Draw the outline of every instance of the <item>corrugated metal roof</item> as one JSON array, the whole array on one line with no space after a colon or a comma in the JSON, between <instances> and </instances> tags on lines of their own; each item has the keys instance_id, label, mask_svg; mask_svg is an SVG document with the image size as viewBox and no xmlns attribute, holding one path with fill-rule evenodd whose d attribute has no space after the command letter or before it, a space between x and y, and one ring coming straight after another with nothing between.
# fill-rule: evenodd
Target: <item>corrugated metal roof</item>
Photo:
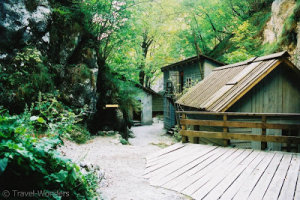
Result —
<instances>
[{"instance_id":1,"label":"corrugated metal roof","mask_svg":"<svg viewBox=\"0 0 300 200\"><path fill-rule=\"evenodd\" d=\"M193 87L176 102L177 103L186 106L204 110L209 111L217 111L215 112L225 111L253 87L268 74L282 62L279 58L288 56L288 53L286 51L266 56L252 58L246 61L221 67L214 69L212 73L203 80Z\"/></svg>"}]
</instances>

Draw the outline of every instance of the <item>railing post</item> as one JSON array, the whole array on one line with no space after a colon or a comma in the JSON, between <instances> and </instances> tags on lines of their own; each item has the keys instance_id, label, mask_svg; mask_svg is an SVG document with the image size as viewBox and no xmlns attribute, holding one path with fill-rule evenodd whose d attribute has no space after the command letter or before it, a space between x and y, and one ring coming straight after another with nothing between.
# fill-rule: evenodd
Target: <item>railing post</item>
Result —
<instances>
[{"instance_id":1,"label":"railing post","mask_svg":"<svg viewBox=\"0 0 300 200\"><path fill-rule=\"evenodd\" d=\"M230 140L226 139L223 140L224 144L225 147L229 145L230 144ZM225 114L224 113L223 118L224 124L226 124L227 119L228 121L228 116ZM225 126L223 128L223 133L226 134L227 134L229 129L227 128L229 127Z\"/></svg>"},{"instance_id":2,"label":"railing post","mask_svg":"<svg viewBox=\"0 0 300 200\"><path fill-rule=\"evenodd\" d=\"M265 127L266 121L266 116L262 116L262 131L261 135L264 135L265 137L266 133L266 127L265 129L266 125ZM261 150L265 150L267 147L267 142L261 142Z\"/></svg>"},{"instance_id":3,"label":"railing post","mask_svg":"<svg viewBox=\"0 0 300 200\"><path fill-rule=\"evenodd\" d=\"M287 150L286 148L287 152L291 152L291 144L289 141L287 144ZM288 129L288 136L292 136L292 130L290 129Z\"/></svg>"},{"instance_id":4,"label":"railing post","mask_svg":"<svg viewBox=\"0 0 300 200\"><path fill-rule=\"evenodd\" d=\"M188 141L188 137L183 135L182 136L182 143L187 143ZM181 127L182 130L186 130L186 126L182 124ZM181 118L184 119L186 118L186 115L184 114L183 113Z\"/></svg>"},{"instance_id":5,"label":"railing post","mask_svg":"<svg viewBox=\"0 0 300 200\"><path fill-rule=\"evenodd\" d=\"M199 142L199 137L191 137L191 142L195 144L198 144ZM199 125L194 125L193 128L194 131L199 131L200 129Z\"/></svg>"}]
</instances>

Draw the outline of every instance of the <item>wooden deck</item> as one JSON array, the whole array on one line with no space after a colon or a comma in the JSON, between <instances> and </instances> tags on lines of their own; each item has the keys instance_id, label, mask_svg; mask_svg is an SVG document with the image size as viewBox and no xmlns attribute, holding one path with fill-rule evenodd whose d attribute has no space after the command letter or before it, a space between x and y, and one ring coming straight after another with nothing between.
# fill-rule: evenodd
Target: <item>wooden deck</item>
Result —
<instances>
[{"instance_id":1,"label":"wooden deck","mask_svg":"<svg viewBox=\"0 0 300 200\"><path fill-rule=\"evenodd\" d=\"M238 199L251 199L255 200L264 199L281 199L285 200L294 199L300 200L300 154L287 153L283 152L269 152L246 149L228 148L196 144L184 144L178 143L149 156L146 159L147 163L144 176L145 178L149 179L151 185L158 186L177 191L196 199Z\"/></svg>"}]
</instances>

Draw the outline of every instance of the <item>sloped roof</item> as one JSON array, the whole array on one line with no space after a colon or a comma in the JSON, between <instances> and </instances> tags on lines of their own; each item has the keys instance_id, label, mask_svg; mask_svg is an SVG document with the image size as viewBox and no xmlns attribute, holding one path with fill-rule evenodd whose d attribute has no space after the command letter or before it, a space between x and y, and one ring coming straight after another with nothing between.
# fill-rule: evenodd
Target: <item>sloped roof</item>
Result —
<instances>
[{"instance_id":1,"label":"sloped roof","mask_svg":"<svg viewBox=\"0 0 300 200\"><path fill-rule=\"evenodd\" d=\"M273 54L266 56L252 58L243 62L228 65L214 69L212 73L203 80L189 90L188 92L178 99L176 103L186 106L208 111L224 112L243 96L282 62L286 62L290 66L299 71L293 64L284 58L290 55L285 51Z\"/></svg>"},{"instance_id":2,"label":"sloped roof","mask_svg":"<svg viewBox=\"0 0 300 200\"><path fill-rule=\"evenodd\" d=\"M163 71L171 69L174 67L182 65L189 63L193 63L198 61L198 56L193 56L195 57L191 57L187 59L174 63L171 64L163 67L162 66L161 71ZM222 66L225 64L221 62L209 57L205 55L199 54L200 58L204 58L213 62L221 66Z\"/></svg>"},{"instance_id":3,"label":"sloped roof","mask_svg":"<svg viewBox=\"0 0 300 200\"><path fill-rule=\"evenodd\" d=\"M149 87L145 87L138 83L135 83L135 86L141 89L147 93L154 95L161 96L162 96L162 95L156 92L150 88Z\"/></svg>"}]
</instances>

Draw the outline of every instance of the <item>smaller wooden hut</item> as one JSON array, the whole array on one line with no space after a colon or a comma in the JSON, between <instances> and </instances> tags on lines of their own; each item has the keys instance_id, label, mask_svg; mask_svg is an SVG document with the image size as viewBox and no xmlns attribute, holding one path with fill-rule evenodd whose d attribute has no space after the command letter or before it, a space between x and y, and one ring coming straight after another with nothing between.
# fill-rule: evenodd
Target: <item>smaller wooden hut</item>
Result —
<instances>
[{"instance_id":1,"label":"smaller wooden hut","mask_svg":"<svg viewBox=\"0 0 300 200\"><path fill-rule=\"evenodd\" d=\"M223 66L224 64L209 57L199 54L201 55L196 56L162 67L161 70L163 72L164 86L164 91L165 91L163 104L164 108L164 128L168 130L173 128L177 124L176 119L174 102L176 101L174 94L176 93L178 94L183 92L184 88L190 87L194 82L198 83L204 77L208 76L216 67Z\"/></svg>"},{"instance_id":2,"label":"smaller wooden hut","mask_svg":"<svg viewBox=\"0 0 300 200\"><path fill-rule=\"evenodd\" d=\"M162 104L163 106L163 96L150 88L145 87L140 85L141 84L135 84L135 87L139 89L139 91L136 96L136 101L137 99L140 103L140 110L135 112L132 108L129 113L129 117L134 123L134 125L151 125L153 122L153 116L154 116L158 113L162 113L163 109Z\"/></svg>"},{"instance_id":3,"label":"smaller wooden hut","mask_svg":"<svg viewBox=\"0 0 300 200\"><path fill-rule=\"evenodd\" d=\"M192 88L175 103L184 107L184 111L203 111L210 115L205 120L203 115L194 116L194 119L202 119L202 122L193 122L194 124L202 124L201 130L205 131L241 133L246 133L260 135L299 136L300 122L298 116L300 112L300 70L296 67L288 60L289 54L286 51L262 57L255 57L246 61L217 68L215 68L211 74ZM231 140L232 143L236 142L235 146L239 144L246 147L261 148L261 142L239 142ZM276 143L268 142L267 148L275 150L281 150L283 145ZM221 117L222 123L211 122L207 120L217 119ZM289 119L285 119L286 114L280 116L280 113L292 113ZM292 127L285 126L283 123L293 123ZM228 117L231 117L231 122L228 123ZM239 123L233 121L245 121ZM254 117L249 120L249 116ZM277 126L276 127L276 123L281 123ZM240 112L244 113L238 116ZM233 138L238 138L233 135Z\"/></svg>"}]
</instances>

